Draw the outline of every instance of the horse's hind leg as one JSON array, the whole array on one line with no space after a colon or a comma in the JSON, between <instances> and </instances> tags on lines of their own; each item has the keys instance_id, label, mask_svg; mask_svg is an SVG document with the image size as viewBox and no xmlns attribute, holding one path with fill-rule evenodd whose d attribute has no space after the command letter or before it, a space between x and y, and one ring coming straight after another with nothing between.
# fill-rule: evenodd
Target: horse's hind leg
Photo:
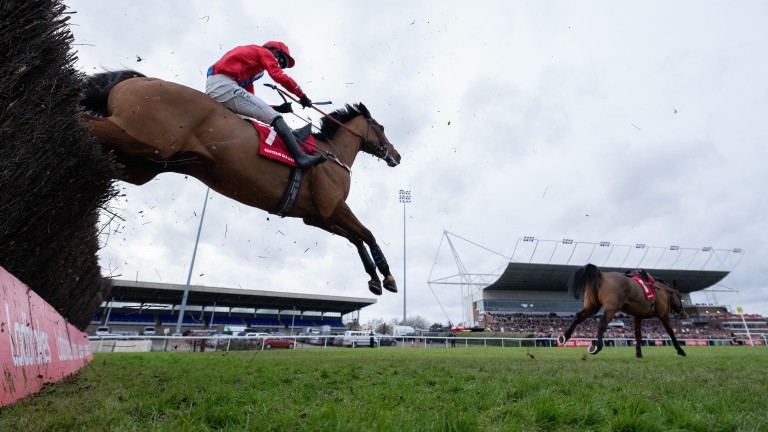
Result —
<instances>
[{"instance_id":1,"label":"horse's hind leg","mask_svg":"<svg viewBox=\"0 0 768 432\"><path fill-rule=\"evenodd\" d=\"M641 350L642 342L642 337L641 333L642 323L642 319L636 316L635 316L633 320L634 330L635 334L636 354L636 358L642 358L642 348Z\"/></svg>"},{"instance_id":2,"label":"horse's hind leg","mask_svg":"<svg viewBox=\"0 0 768 432\"><path fill-rule=\"evenodd\" d=\"M141 185L146 183L162 172L159 164L150 160L154 153L152 148L137 140L113 122L108 118L82 116L80 122L88 126L93 137L104 144L106 148L115 151L118 156L118 161L123 165L122 180L135 185Z\"/></svg>"},{"instance_id":3,"label":"horse's hind leg","mask_svg":"<svg viewBox=\"0 0 768 432\"><path fill-rule=\"evenodd\" d=\"M371 278L369 282L369 290L375 295L382 295L382 290L381 283L376 272L376 267L364 244L360 239L354 244L357 247L358 253L364 266L365 270Z\"/></svg>"},{"instance_id":4,"label":"horse's hind leg","mask_svg":"<svg viewBox=\"0 0 768 432\"><path fill-rule=\"evenodd\" d=\"M374 240L374 245L371 249L371 253L375 262L377 267L384 277L384 281L383 282L384 288L391 292L396 293L398 292L395 279L391 274L388 263L381 250Z\"/></svg>"},{"instance_id":5,"label":"horse's hind leg","mask_svg":"<svg viewBox=\"0 0 768 432\"><path fill-rule=\"evenodd\" d=\"M79 120L89 128L92 136L106 144L107 147L114 150L119 154L131 157L138 157L159 159L156 149L138 140L122 128L109 118L95 117L85 115Z\"/></svg>"},{"instance_id":6,"label":"horse's hind leg","mask_svg":"<svg viewBox=\"0 0 768 432\"><path fill-rule=\"evenodd\" d=\"M660 317L662 324L666 330L671 339L674 346L677 351L677 354L681 356L686 356L686 354L679 344L675 336L669 320L669 315L664 315L666 316Z\"/></svg>"},{"instance_id":7,"label":"horse's hind leg","mask_svg":"<svg viewBox=\"0 0 768 432\"><path fill-rule=\"evenodd\" d=\"M559 336L558 341L561 345L565 343L571 336L576 327L587 318L595 314L599 308L599 304L597 308L593 306L585 306L585 308L580 311L576 313L575 318L569 327L564 334Z\"/></svg>"}]
</instances>

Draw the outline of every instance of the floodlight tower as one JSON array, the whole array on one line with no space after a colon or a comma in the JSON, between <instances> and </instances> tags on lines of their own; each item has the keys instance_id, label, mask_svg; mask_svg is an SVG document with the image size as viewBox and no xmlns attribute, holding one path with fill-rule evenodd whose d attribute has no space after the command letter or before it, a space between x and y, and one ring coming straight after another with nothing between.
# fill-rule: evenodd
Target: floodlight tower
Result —
<instances>
[{"instance_id":1,"label":"floodlight tower","mask_svg":"<svg viewBox=\"0 0 768 432\"><path fill-rule=\"evenodd\" d=\"M211 188L207 188L205 196L204 205L202 210L201 217L197 232L197 235L194 247L187 280L184 288L182 302L180 306L179 313L175 330L175 333L180 333L188 299L191 279L201 232L209 194Z\"/></svg>"},{"instance_id":2,"label":"floodlight tower","mask_svg":"<svg viewBox=\"0 0 768 432\"><path fill-rule=\"evenodd\" d=\"M407 286L406 267L406 204L411 202L411 190L399 190L399 202L403 204L403 324L406 324L406 307L407 303L406 290Z\"/></svg>"}]
</instances>

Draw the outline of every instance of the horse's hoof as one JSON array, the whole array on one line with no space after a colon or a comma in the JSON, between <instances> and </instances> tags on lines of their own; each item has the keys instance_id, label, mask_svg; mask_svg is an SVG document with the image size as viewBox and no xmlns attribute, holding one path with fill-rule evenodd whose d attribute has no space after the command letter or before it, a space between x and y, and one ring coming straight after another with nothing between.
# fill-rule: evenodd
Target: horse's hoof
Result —
<instances>
[{"instance_id":1,"label":"horse's hoof","mask_svg":"<svg viewBox=\"0 0 768 432\"><path fill-rule=\"evenodd\" d=\"M640 353L636 353L636 358L643 358L642 354Z\"/></svg>"},{"instance_id":2,"label":"horse's hoof","mask_svg":"<svg viewBox=\"0 0 768 432\"><path fill-rule=\"evenodd\" d=\"M560 345L564 345L566 343L567 339L564 335L560 335L557 340L557 341Z\"/></svg>"},{"instance_id":3,"label":"horse's hoof","mask_svg":"<svg viewBox=\"0 0 768 432\"><path fill-rule=\"evenodd\" d=\"M385 289L393 293L397 293L398 292L396 282L393 276L389 275L384 278L383 286L384 288Z\"/></svg>"},{"instance_id":4,"label":"horse's hoof","mask_svg":"<svg viewBox=\"0 0 768 432\"><path fill-rule=\"evenodd\" d=\"M601 350L595 345L591 345L588 349L588 353L592 355L598 354L597 353Z\"/></svg>"},{"instance_id":5,"label":"horse's hoof","mask_svg":"<svg viewBox=\"0 0 768 432\"><path fill-rule=\"evenodd\" d=\"M382 292L381 283L377 281L369 281L368 285L369 289L373 294L378 296L382 294Z\"/></svg>"},{"instance_id":6,"label":"horse's hoof","mask_svg":"<svg viewBox=\"0 0 768 432\"><path fill-rule=\"evenodd\" d=\"M685 357L686 355L686 353L682 350L680 350L676 353L678 353L678 355Z\"/></svg>"}]
</instances>

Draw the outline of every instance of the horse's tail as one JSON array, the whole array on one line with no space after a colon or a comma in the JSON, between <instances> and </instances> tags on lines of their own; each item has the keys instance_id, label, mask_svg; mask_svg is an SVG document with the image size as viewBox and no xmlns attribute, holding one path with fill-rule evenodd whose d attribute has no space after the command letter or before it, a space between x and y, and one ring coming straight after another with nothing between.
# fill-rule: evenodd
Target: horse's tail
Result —
<instances>
[{"instance_id":1,"label":"horse's tail","mask_svg":"<svg viewBox=\"0 0 768 432\"><path fill-rule=\"evenodd\" d=\"M580 267L572 276L569 281L569 294L578 300L588 286L592 285L595 289L598 287L601 275L601 272L598 267L592 264L587 264L587 265Z\"/></svg>"},{"instance_id":2,"label":"horse's tail","mask_svg":"<svg viewBox=\"0 0 768 432\"><path fill-rule=\"evenodd\" d=\"M118 71L109 71L89 76L85 79L85 91L83 99L80 100L80 104L88 111L94 114L104 117L108 116L108 96L113 87L117 84L125 80L138 77L145 77L145 75L132 70L122 70Z\"/></svg>"}]
</instances>

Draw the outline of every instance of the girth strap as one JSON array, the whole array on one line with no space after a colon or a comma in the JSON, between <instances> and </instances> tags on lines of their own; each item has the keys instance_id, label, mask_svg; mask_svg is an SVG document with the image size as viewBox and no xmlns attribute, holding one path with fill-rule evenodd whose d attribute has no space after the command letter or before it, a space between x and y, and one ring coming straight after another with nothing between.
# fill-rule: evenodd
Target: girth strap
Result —
<instances>
[{"instance_id":1,"label":"girth strap","mask_svg":"<svg viewBox=\"0 0 768 432\"><path fill-rule=\"evenodd\" d=\"M287 187L280 205L276 213L279 217L285 217L290 212L294 205L301 186L302 177L303 170L298 168L292 168L288 186Z\"/></svg>"}]
</instances>

